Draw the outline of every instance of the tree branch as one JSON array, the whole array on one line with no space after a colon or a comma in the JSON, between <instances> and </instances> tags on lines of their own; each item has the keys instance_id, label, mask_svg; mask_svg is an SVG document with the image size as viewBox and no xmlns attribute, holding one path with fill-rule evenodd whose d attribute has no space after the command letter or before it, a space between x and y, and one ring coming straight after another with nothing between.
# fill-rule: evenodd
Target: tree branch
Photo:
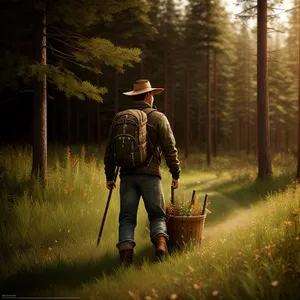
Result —
<instances>
[{"instance_id":1,"label":"tree branch","mask_svg":"<svg viewBox=\"0 0 300 300\"><path fill-rule=\"evenodd\" d=\"M286 33L284 32L279 30L271 27L267 27L267 30L271 30L267 32L275 32Z\"/></svg>"},{"instance_id":2,"label":"tree branch","mask_svg":"<svg viewBox=\"0 0 300 300\"><path fill-rule=\"evenodd\" d=\"M64 44L78 51L82 51L83 50L70 44L62 40L51 36L52 35L50 34L47 35L51 37L49 38L51 38Z\"/></svg>"},{"instance_id":3,"label":"tree branch","mask_svg":"<svg viewBox=\"0 0 300 300\"><path fill-rule=\"evenodd\" d=\"M72 63L82 68L84 67L84 66L80 64L75 61L73 61L73 60L58 54L55 54L55 56L59 57Z\"/></svg>"},{"instance_id":4,"label":"tree branch","mask_svg":"<svg viewBox=\"0 0 300 300\"><path fill-rule=\"evenodd\" d=\"M53 29L64 34L64 31L65 32L73 35L74 38L81 38L87 40L89 39L87 38L86 37L75 32L70 31L65 29L61 29L61 28L50 25L48 25L47 28ZM70 35L66 35L66 34L64 35L68 36Z\"/></svg>"},{"instance_id":5,"label":"tree branch","mask_svg":"<svg viewBox=\"0 0 300 300\"><path fill-rule=\"evenodd\" d=\"M55 55L57 54L53 53L53 51L54 51L66 56L67 57L74 58L74 56L72 55L67 54L56 49L50 44L51 43L47 41L47 44L49 44L51 51L52 49L52 54ZM47 48L49 48L48 45Z\"/></svg>"},{"instance_id":6,"label":"tree branch","mask_svg":"<svg viewBox=\"0 0 300 300\"><path fill-rule=\"evenodd\" d=\"M238 17L241 13L242 14L246 12L255 8L257 8L257 5L253 6L252 6L236 14Z\"/></svg>"}]
</instances>

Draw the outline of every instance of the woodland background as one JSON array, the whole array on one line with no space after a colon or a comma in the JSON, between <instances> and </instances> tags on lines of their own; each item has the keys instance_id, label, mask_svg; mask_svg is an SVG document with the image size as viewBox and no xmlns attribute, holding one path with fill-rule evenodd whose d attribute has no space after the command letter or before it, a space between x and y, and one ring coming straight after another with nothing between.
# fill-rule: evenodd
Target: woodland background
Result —
<instances>
[{"instance_id":1,"label":"woodland background","mask_svg":"<svg viewBox=\"0 0 300 300\"><path fill-rule=\"evenodd\" d=\"M34 144L35 130L47 124L47 136L40 138L56 144L97 144L99 148L104 146L110 124L115 113L125 108L128 99L121 93L132 89L135 79L148 78L154 87L164 87L164 93L155 98L155 104L169 119L176 138L178 147L183 150L186 159L191 152L206 152L208 166L212 155L217 156L220 151L242 151L248 154L258 152L257 134L261 131L256 120L260 112L257 108L257 30L248 28L248 20L258 17L256 1L237 1L241 11L234 22L219 0L203 1L189 0L185 9L173 0L133 1L110 0L89 2L71 1L11 1L1 0L3 15L1 26L4 30L1 40L0 107L0 141L5 144ZM297 153L299 69L299 0L295 0L293 8L289 10L279 6L282 1L263 1L267 6L268 36L267 60L268 64L268 104L270 124L270 149L272 153L283 151ZM43 123L34 123L35 108L34 99L38 92L48 106L43 112ZM44 95L38 91L36 78L45 79L46 75L48 80ZM289 24L280 24L279 14L289 14Z\"/></svg>"}]
</instances>

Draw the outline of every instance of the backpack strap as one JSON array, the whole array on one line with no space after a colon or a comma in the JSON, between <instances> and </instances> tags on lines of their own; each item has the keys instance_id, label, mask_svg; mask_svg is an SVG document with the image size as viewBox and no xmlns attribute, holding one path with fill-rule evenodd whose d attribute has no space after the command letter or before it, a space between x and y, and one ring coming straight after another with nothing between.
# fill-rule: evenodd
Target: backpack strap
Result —
<instances>
[{"instance_id":1,"label":"backpack strap","mask_svg":"<svg viewBox=\"0 0 300 300\"><path fill-rule=\"evenodd\" d=\"M148 140L152 148L150 153L151 153L145 163L145 165L149 166L153 158L153 157L158 150L157 151L158 144L154 146L149 134L147 130ZM143 110L146 114L148 119L148 116L153 112L158 110L155 108L147 108ZM152 126L147 123L148 126L152 127Z\"/></svg>"},{"instance_id":2,"label":"backpack strap","mask_svg":"<svg viewBox=\"0 0 300 300\"><path fill-rule=\"evenodd\" d=\"M154 111L157 111L157 109L153 108L147 108L143 110L146 114L148 118L148 116Z\"/></svg>"}]
</instances>

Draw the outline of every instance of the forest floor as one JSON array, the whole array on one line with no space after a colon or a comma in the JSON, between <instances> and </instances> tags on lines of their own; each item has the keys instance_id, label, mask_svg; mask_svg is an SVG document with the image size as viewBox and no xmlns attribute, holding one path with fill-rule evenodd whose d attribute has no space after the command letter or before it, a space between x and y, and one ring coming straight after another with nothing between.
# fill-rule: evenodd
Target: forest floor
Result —
<instances>
[{"instance_id":1,"label":"forest floor","mask_svg":"<svg viewBox=\"0 0 300 300\"><path fill-rule=\"evenodd\" d=\"M108 193L105 187L102 157L95 149L69 149L50 147L49 156L48 186L46 191L37 183L30 180L31 156L30 149L3 147L0 151L0 200L1 232L0 255L1 259L0 290L2 294L33 297L79 297L83 299L244 299L300 299L300 186L293 179L297 159L291 155L279 154L273 157L273 177L264 181L256 180L256 158L232 154L214 159L211 168L205 167L204 156L194 155L182 163L182 173L179 189L175 191L175 197L187 202L191 198L192 190L196 190L197 201L203 203L204 193L209 196L211 214L207 215L201 246L188 245L183 249L174 253L164 262L156 263L153 246L149 240L149 226L144 205L139 203L138 223L135 234L136 244L133 266L128 269L121 268L116 247L119 205L118 200L118 183L112 198L100 245L96 249L96 241ZM167 203L170 197L170 176L167 169L163 168L163 185Z\"/></svg>"}]
</instances>

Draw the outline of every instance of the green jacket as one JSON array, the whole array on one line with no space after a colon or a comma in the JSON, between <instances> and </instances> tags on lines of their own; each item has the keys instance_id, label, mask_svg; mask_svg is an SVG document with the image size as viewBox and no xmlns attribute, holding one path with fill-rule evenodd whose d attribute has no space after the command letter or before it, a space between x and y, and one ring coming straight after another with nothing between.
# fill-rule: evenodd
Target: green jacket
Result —
<instances>
[{"instance_id":1,"label":"green jacket","mask_svg":"<svg viewBox=\"0 0 300 300\"><path fill-rule=\"evenodd\" d=\"M145 165L134 168L121 168L120 173L121 177L126 174L152 174L161 177L160 169L161 159L161 153L165 157L166 163L173 178L178 180L180 173L180 163L178 159L178 153L174 136L167 118L164 114L155 110L149 114L147 124L148 130L152 144L157 147L150 162ZM104 160L106 177L107 181L112 181L114 178L115 170L116 166L114 161L112 147L111 148L112 134L112 127L110 127L109 135ZM143 110L152 107L143 101L133 101L131 105L126 109L138 109Z\"/></svg>"}]
</instances>

